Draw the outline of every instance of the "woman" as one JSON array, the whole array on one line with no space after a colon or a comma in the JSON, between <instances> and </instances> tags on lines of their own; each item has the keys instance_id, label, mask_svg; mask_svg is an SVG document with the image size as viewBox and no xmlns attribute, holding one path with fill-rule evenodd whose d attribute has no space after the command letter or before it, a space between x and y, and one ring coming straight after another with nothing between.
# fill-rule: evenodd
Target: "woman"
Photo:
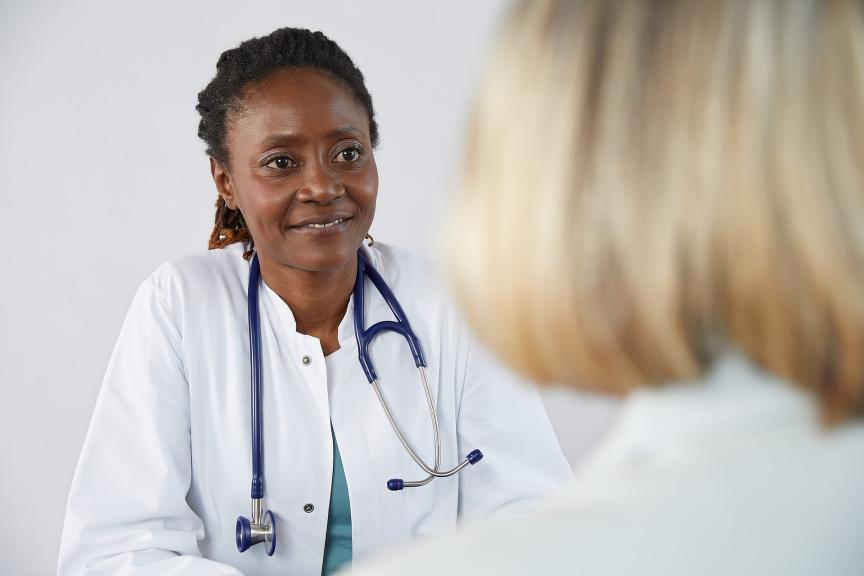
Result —
<instances>
[{"instance_id":1,"label":"woman","mask_svg":"<svg viewBox=\"0 0 864 576\"><path fill-rule=\"evenodd\" d=\"M578 471L572 488L519 522L478 526L370 569L369 574L448 574L864 575L864 422L864 3L853 0L643 0L525 1L516 5L490 63L470 125L467 163L452 236L459 250L451 250L462 301L480 335L511 364L532 377L626 396L619 421Z\"/></svg>"},{"instance_id":2,"label":"woman","mask_svg":"<svg viewBox=\"0 0 864 576\"><path fill-rule=\"evenodd\" d=\"M111 360L71 490L59 563L60 574L321 574L380 548L455 526L458 517L471 519L499 510L512 510L568 479L569 473L538 398L496 368L471 341L421 263L397 250L373 241L363 245L374 216L378 179L373 151L378 137L372 103L361 74L347 55L321 33L283 28L221 54L214 80L199 94L200 135L206 143L219 199L209 253L176 260L161 267L137 292ZM436 456L433 429L411 349L397 332L383 333L368 348L371 365L360 365L357 334L404 312L424 357L440 435L441 457ZM380 389L404 435L433 472L450 470L476 447L486 458L455 476L394 492L387 490L389 478L420 479L427 477L401 445L364 370L376 370ZM260 363L264 481L257 477L251 485L255 509L249 515L253 454L250 370ZM389 287L401 309L383 297ZM376 269L386 286L372 283ZM250 348L258 360L250 364Z\"/></svg>"}]
</instances>

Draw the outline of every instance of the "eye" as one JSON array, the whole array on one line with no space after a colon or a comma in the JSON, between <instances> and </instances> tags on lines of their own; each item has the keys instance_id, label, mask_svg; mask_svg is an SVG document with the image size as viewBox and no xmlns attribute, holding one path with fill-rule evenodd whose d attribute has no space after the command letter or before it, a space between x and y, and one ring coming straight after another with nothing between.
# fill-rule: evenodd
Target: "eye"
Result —
<instances>
[{"instance_id":1,"label":"eye","mask_svg":"<svg viewBox=\"0 0 864 576\"><path fill-rule=\"evenodd\" d=\"M296 165L294 161L291 157L283 155L278 155L270 158L266 160L264 166L268 168L279 170L283 170L294 167Z\"/></svg>"},{"instance_id":2,"label":"eye","mask_svg":"<svg viewBox=\"0 0 864 576\"><path fill-rule=\"evenodd\" d=\"M362 149L357 146L353 146L346 148L337 153L336 158L336 162L344 162L351 163L355 162L360 159L362 153Z\"/></svg>"}]
</instances>

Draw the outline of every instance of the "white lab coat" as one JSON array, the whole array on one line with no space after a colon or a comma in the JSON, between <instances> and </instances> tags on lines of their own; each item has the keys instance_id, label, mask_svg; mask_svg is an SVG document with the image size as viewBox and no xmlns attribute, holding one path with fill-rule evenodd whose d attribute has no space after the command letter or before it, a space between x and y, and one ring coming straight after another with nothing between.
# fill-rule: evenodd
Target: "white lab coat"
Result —
<instances>
[{"instance_id":1,"label":"white lab coat","mask_svg":"<svg viewBox=\"0 0 864 576\"><path fill-rule=\"evenodd\" d=\"M260 287L263 399L265 506L277 515L277 551L267 558L261 544L240 555L235 546L236 516L250 516L251 469L249 355L247 308L248 267L239 245L173 261L159 268L137 291L112 355L70 491L58 567L59 575L129 574L320 575L327 522L333 459L331 425L339 446L350 496L354 558L454 527L458 517L471 520L499 510L512 511L572 478L537 395L501 369L474 343L420 261L379 243L365 250L399 301L423 347L440 424L443 467L451 467L471 449L481 448L486 458L454 477L436 480L426 487L389 492L385 482L390 478L418 479L425 477L402 448L358 362L351 301L338 333L341 349L325 358L317 338L298 333L290 308L264 283ZM404 338L389 332L374 339L370 351L382 388L401 427L427 462L433 462L432 431L417 371ZM366 284L366 324L393 318L378 291Z\"/></svg>"},{"instance_id":2,"label":"white lab coat","mask_svg":"<svg viewBox=\"0 0 864 576\"><path fill-rule=\"evenodd\" d=\"M522 575L526 574L684 576L859 576L864 574L864 422L854 420L828 432L820 427L816 402L790 385L760 372L739 356L729 355L703 381L638 392L627 399L611 432L576 472L575 483L518 520L494 519L418 545L399 555L353 570L354 576Z\"/></svg>"}]
</instances>

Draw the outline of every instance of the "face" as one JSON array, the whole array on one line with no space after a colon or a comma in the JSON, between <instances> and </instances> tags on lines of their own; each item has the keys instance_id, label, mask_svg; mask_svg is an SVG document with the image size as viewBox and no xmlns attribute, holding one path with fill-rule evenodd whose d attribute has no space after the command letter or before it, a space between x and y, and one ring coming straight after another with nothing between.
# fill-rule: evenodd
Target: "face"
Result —
<instances>
[{"instance_id":1,"label":"face","mask_svg":"<svg viewBox=\"0 0 864 576\"><path fill-rule=\"evenodd\" d=\"M262 265L275 264L308 271L330 271L354 265L358 248L370 228L374 215L378 184L378 177L369 134L369 120L365 110L339 81L311 68L277 72L250 86L243 96L242 109L228 118L227 147L230 161L226 167L211 159L213 176L220 194L230 208L240 210L253 238Z\"/></svg>"}]
</instances>

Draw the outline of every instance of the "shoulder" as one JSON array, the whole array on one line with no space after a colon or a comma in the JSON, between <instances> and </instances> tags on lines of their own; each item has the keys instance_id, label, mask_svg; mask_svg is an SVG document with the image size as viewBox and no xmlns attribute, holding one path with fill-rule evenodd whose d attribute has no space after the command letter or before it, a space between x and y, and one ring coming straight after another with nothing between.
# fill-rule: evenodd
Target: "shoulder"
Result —
<instances>
[{"instance_id":1,"label":"shoulder","mask_svg":"<svg viewBox=\"0 0 864 576\"><path fill-rule=\"evenodd\" d=\"M372 246L364 246L360 249L366 254L379 273L389 281L395 283L401 280L415 278L432 279L437 275L433 265L429 260L407 250L376 241Z\"/></svg>"},{"instance_id":2,"label":"shoulder","mask_svg":"<svg viewBox=\"0 0 864 576\"><path fill-rule=\"evenodd\" d=\"M452 313L453 305L438 269L430 260L409 251L376 241L372 246L364 246L362 249L390 289L398 298L405 309L416 309L420 314L433 313Z\"/></svg>"},{"instance_id":3,"label":"shoulder","mask_svg":"<svg viewBox=\"0 0 864 576\"><path fill-rule=\"evenodd\" d=\"M176 285L200 284L216 281L223 281L228 278L243 277L248 273L248 263L243 257L244 245L239 243L220 249L210 250L173 259L164 263L153 272L147 281L162 288L169 288Z\"/></svg>"},{"instance_id":4,"label":"shoulder","mask_svg":"<svg viewBox=\"0 0 864 576\"><path fill-rule=\"evenodd\" d=\"M467 327L448 290L437 267L427 259L403 249L377 242L370 247L365 245L362 249L396 298L408 317L412 327L421 339L430 342L444 342L457 349L464 349L467 344ZM380 299L376 298L370 310L370 321L390 319L391 313Z\"/></svg>"},{"instance_id":5,"label":"shoulder","mask_svg":"<svg viewBox=\"0 0 864 576\"><path fill-rule=\"evenodd\" d=\"M152 295L162 301L163 305L171 309L185 308L195 303L205 305L212 294L245 296L246 284L248 277L248 263L243 257L244 246L238 243L222 249L211 250L169 260L157 268L140 286L138 292Z\"/></svg>"},{"instance_id":6,"label":"shoulder","mask_svg":"<svg viewBox=\"0 0 864 576\"><path fill-rule=\"evenodd\" d=\"M395 291L408 289L413 292L421 292L426 296L446 297L446 290L438 267L428 259L407 250L376 241L372 246L364 246L360 249L369 257L371 263L387 283L390 288Z\"/></svg>"}]
</instances>

